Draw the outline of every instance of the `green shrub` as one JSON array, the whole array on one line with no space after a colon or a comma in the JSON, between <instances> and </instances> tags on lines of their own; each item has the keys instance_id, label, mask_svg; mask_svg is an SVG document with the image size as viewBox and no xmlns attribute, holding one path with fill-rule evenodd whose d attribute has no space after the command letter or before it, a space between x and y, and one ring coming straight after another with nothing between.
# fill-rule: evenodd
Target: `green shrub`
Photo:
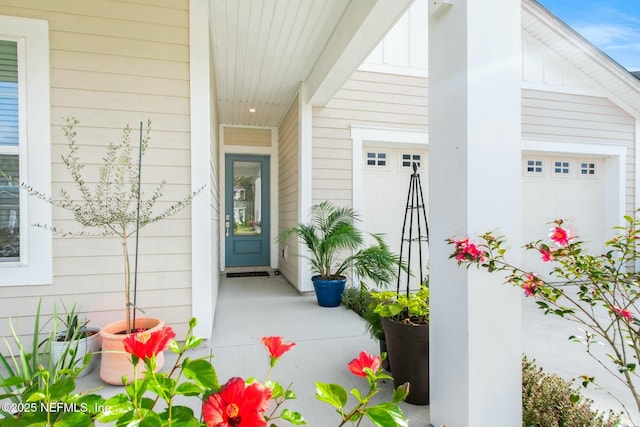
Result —
<instances>
[{"instance_id":1,"label":"green shrub","mask_svg":"<svg viewBox=\"0 0 640 427\"><path fill-rule=\"evenodd\" d=\"M619 425L621 416L610 410L607 414L598 412L591 409L592 401L580 395L579 390L571 387L572 383L565 380L556 375L543 372L542 368L537 367L533 361L529 361L525 356L522 362L522 385L523 427L611 427Z\"/></svg>"},{"instance_id":2,"label":"green shrub","mask_svg":"<svg viewBox=\"0 0 640 427\"><path fill-rule=\"evenodd\" d=\"M383 339L384 335L380 315L374 312L374 309L377 305L375 300L366 286L362 285L360 288L352 287L345 288L342 299L342 303L348 308L352 310L360 316L365 322L367 332L375 339Z\"/></svg>"},{"instance_id":3,"label":"green shrub","mask_svg":"<svg viewBox=\"0 0 640 427\"><path fill-rule=\"evenodd\" d=\"M352 310L362 317L369 303L370 297L369 292L363 292L363 290L359 288L351 286L349 286L344 289L342 299L342 303L348 308Z\"/></svg>"}]
</instances>

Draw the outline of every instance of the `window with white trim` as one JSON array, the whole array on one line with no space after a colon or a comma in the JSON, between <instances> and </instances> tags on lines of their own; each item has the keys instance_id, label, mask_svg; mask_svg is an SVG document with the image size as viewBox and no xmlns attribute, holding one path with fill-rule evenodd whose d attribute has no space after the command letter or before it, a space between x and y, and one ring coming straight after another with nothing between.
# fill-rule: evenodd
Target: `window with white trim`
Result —
<instances>
[{"instance_id":1,"label":"window with white trim","mask_svg":"<svg viewBox=\"0 0 640 427\"><path fill-rule=\"evenodd\" d=\"M44 193L49 193L51 187L49 73L49 37L48 22L41 20L4 16L0 16L0 243L0 285L9 286L52 283L52 272L51 233L43 228L34 227L33 224L51 224L51 206L47 203L30 197L18 188L17 183L22 182Z\"/></svg>"}]
</instances>

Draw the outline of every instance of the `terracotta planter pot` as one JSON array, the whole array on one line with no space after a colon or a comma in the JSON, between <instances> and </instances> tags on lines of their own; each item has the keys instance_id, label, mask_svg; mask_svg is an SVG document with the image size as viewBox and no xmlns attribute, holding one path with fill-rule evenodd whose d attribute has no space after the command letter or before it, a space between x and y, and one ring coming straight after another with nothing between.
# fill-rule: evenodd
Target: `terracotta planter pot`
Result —
<instances>
[{"instance_id":1,"label":"terracotta planter pot","mask_svg":"<svg viewBox=\"0 0 640 427\"><path fill-rule=\"evenodd\" d=\"M382 323L385 334L389 361L393 368L392 374L395 387L410 382L410 390L405 402L418 405L425 405L429 403L429 325L412 325L399 322L382 317Z\"/></svg>"},{"instance_id":2,"label":"terracotta planter pot","mask_svg":"<svg viewBox=\"0 0 640 427\"><path fill-rule=\"evenodd\" d=\"M102 328L100 332L102 339L102 350L100 372L100 377L104 382L115 385L123 385L122 380L123 376L127 376L127 382L131 383L134 377L133 366L131 362L131 357L124 349L123 340L129 335L120 332L126 330L126 320L120 320L107 325ZM150 332L158 331L164 326L164 322L159 318L148 317L144 318L137 318L134 327L137 329L145 329ZM157 370L161 369L164 363L164 354L160 352L157 356ZM138 366L137 378L143 378L144 374L144 366L142 360Z\"/></svg>"}]
</instances>

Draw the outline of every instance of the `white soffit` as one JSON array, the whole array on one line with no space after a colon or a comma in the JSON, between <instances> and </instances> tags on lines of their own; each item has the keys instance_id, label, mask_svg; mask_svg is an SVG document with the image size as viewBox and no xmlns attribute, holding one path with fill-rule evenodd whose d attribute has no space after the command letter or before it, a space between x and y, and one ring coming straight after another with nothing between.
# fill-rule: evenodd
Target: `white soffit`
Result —
<instances>
[{"instance_id":1,"label":"white soffit","mask_svg":"<svg viewBox=\"0 0 640 427\"><path fill-rule=\"evenodd\" d=\"M308 82L310 99L317 105L327 101L359 65L393 25L404 13L413 0L210 0L210 22L216 90L220 121L223 124L261 126L277 126L302 82Z\"/></svg>"}]
</instances>

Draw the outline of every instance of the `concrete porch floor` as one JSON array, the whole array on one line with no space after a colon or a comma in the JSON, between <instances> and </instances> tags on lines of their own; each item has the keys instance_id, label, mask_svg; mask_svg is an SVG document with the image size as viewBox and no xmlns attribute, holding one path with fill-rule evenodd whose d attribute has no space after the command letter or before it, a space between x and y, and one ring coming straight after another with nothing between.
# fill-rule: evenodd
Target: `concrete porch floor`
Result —
<instances>
[{"instance_id":1,"label":"concrete porch floor","mask_svg":"<svg viewBox=\"0 0 640 427\"><path fill-rule=\"evenodd\" d=\"M271 377L286 387L289 383L299 398L288 405L290 409L301 412L311 427L321 427L338 424L338 417L330 406L315 399L314 381L337 383L349 390L356 388L366 392L366 380L351 375L346 366L362 349L377 355L379 345L369 337L359 316L343 307L323 308L318 306L314 296L300 296L281 275L266 277L222 278L213 333L209 347L196 350L191 358L214 353L213 363L221 385L233 376L252 377L263 381L268 371L268 355L260 340L262 336L282 335L286 342L294 341L298 344L282 357ZM556 373L566 378L575 378L586 373L593 375L625 401L633 415L635 410L625 388L598 371L598 367L586 354L582 345L567 341L567 337L578 332L574 325L555 317L546 316L530 301L523 301L523 351L548 372ZM429 407L402 403L401 407L408 419L411 427L429 427ZM86 377L78 379L79 389L89 389L102 385L101 394L108 396L120 392L122 387L103 385L95 370ZM589 390L583 393L595 401L594 406L600 409L620 409L620 405L608 394L597 390ZM380 398L389 401L393 388L393 383L384 383ZM166 352L165 370L170 367L175 359L171 352Z\"/></svg>"}]
</instances>

